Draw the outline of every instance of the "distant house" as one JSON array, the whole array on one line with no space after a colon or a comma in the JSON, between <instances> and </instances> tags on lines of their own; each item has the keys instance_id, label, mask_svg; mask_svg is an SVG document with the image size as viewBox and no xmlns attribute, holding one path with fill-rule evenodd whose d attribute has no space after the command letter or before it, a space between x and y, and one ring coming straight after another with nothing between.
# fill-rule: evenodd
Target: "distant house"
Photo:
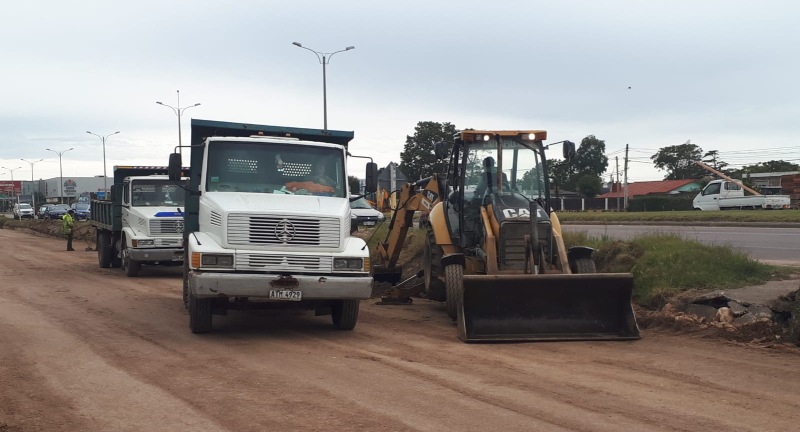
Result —
<instances>
[{"instance_id":1,"label":"distant house","mask_svg":"<svg viewBox=\"0 0 800 432\"><path fill-rule=\"evenodd\" d=\"M655 181L633 182L628 184L628 195L629 199L637 196L652 195L676 195L682 193L693 193L701 190L701 184L700 180L688 179L686 180L671 180ZM615 183L612 187L611 191L596 198L624 198L624 189L621 184Z\"/></svg>"},{"instance_id":2,"label":"distant house","mask_svg":"<svg viewBox=\"0 0 800 432\"><path fill-rule=\"evenodd\" d=\"M784 194L790 194L793 189L789 184L794 183L792 179L796 178L800 171L792 171L788 172L756 173L743 174L743 180L749 180L750 184L760 191L761 193L767 195Z\"/></svg>"}]
</instances>

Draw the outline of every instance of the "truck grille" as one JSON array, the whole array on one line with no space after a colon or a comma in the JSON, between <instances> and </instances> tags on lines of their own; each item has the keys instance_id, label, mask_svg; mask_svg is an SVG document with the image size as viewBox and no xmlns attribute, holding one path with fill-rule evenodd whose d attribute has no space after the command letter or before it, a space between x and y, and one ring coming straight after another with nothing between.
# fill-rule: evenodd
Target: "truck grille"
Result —
<instances>
[{"instance_id":1,"label":"truck grille","mask_svg":"<svg viewBox=\"0 0 800 432\"><path fill-rule=\"evenodd\" d=\"M243 253L236 256L236 270L245 270L276 272L330 272L332 268L332 257L320 256L302 256L290 255L292 256Z\"/></svg>"},{"instance_id":2,"label":"truck grille","mask_svg":"<svg viewBox=\"0 0 800 432\"><path fill-rule=\"evenodd\" d=\"M292 216L288 217L265 215L254 215L232 214L228 216L228 243L234 245L272 245L299 246L340 247L340 221L335 218L320 218Z\"/></svg>"},{"instance_id":3,"label":"truck grille","mask_svg":"<svg viewBox=\"0 0 800 432\"><path fill-rule=\"evenodd\" d=\"M184 220L175 218L167 219L158 218L160 219L153 219L149 221L150 235L166 235L179 234L183 233L184 227Z\"/></svg>"},{"instance_id":4,"label":"truck grille","mask_svg":"<svg viewBox=\"0 0 800 432\"><path fill-rule=\"evenodd\" d=\"M178 238L159 238L155 239L155 247L182 247L182 238Z\"/></svg>"}]
</instances>

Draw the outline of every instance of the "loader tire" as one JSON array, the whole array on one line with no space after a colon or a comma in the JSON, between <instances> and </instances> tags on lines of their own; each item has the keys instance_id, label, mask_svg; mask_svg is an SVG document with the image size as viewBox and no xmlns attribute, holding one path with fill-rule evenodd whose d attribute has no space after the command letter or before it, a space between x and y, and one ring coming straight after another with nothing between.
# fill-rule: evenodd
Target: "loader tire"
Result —
<instances>
[{"instance_id":1,"label":"loader tire","mask_svg":"<svg viewBox=\"0 0 800 432\"><path fill-rule=\"evenodd\" d=\"M427 232L427 239L426 246L424 250L424 277L425 291L429 299L437 301L445 301L446 297L444 282L440 278L441 272L441 260L443 256L443 250L435 241L435 237L433 231L429 229Z\"/></svg>"},{"instance_id":2,"label":"loader tire","mask_svg":"<svg viewBox=\"0 0 800 432\"><path fill-rule=\"evenodd\" d=\"M597 273L596 266L594 262L591 258L580 258L575 260L571 269L574 274L582 274Z\"/></svg>"},{"instance_id":3,"label":"loader tire","mask_svg":"<svg viewBox=\"0 0 800 432\"><path fill-rule=\"evenodd\" d=\"M350 299L346 300L337 300L332 302L331 307L331 311L332 321L335 328L341 330L352 330L355 326L357 322L359 311L360 300L355 300Z\"/></svg>"},{"instance_id":4,"label":"loader tire","mask_svg":"<svg viewBox=\"0 0 800 432\"><path fill-rule=\"evenodd\" d=\"M195 296L190 294L188 303L189 317L189 326L193 334L207 333L212 330L212 298L198 298Z\"/></svg>"},{"instance_id":5,"label":"loader tire","mask_svg":"<svg viewBox=\"0 0 800 432\"><path fill-rule=\"evenodd\" d=\"M463 276L464 268L459 264L452 264L445 267L446 302L446 307L447 315L453 320L457 319L458 310L462 307L463 297Z\"/></svg>"}]
</instances>

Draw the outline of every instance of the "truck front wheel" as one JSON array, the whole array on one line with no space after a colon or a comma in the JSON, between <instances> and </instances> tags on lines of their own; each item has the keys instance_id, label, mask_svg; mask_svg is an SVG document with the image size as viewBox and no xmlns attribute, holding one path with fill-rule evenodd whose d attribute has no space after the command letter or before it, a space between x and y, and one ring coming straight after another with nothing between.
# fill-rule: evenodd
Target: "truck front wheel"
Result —
<instances>
[{"instance_id":1,"label":"truck front wheel","mask_svg":"<svg viewBox=\"0 0 800 432\"><path fill-rule=\"evenodd\" d=\"M207 333L212 330L212 305L213 299L209 298L198 298L190 293L188 297L189 327L193 334Z\"/></svg>"},{"instance_id":2,"label":"truck front wheel","mask_svg":"<svg viewBox=\"0 0 800 432\"><path fill-rule=\"evenodd\" d=\"M335 328L341 330L352 330L356 325L358 317L360 300L337 300L332 302L331 307L332 322Z\"/></svg>"},{"instance_id":3,"label":"truck front wheel","mask_svg":"<svg viewBox=\"0 0 800 432\"><path fill-rule=\"evenodd\" d=\"M123 237L121 241L121 245L122 267L128 277L136 277L141 269L141 262L131 259L128 253L126 243L126 239Z\"/></svg>"}]
</instances>

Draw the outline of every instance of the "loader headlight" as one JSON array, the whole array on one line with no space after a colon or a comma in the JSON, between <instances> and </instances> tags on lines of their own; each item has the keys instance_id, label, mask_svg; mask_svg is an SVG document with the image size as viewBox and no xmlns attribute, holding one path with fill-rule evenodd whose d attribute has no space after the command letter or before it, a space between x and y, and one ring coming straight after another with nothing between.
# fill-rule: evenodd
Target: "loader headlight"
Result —
<instances>
[{"instance_id":1,"label":"loader headlight","mask_svg":"<svg viewBox=\"0 0 800 432\"><path fill-rule=\"evenodd\" d=\"M334 258L333 265L335 271L361 271L363 267L363 258Z\"/></svg>"},{"instance_id":2,"label":"loader headlight","mask_svg":"<svg viewBox=\"0 0 800 432\"><path fill-rule=\"evenodd\" d=\"M154 240L152 239L146 239L141 240L133 239L131 241L132 247L136 248L139 247L154 246Z\"/></svg>"},{"instance_id":3,"label":"loader headlight","mask_svg":"<svg viewBox=\"0 0 800 432\"><path fill-rule=\"evenodd\" d=\"M203 253L201 257L201 267L233 267L233 255L227 254L209 254Z\"/></svg>"}]
</instances>

